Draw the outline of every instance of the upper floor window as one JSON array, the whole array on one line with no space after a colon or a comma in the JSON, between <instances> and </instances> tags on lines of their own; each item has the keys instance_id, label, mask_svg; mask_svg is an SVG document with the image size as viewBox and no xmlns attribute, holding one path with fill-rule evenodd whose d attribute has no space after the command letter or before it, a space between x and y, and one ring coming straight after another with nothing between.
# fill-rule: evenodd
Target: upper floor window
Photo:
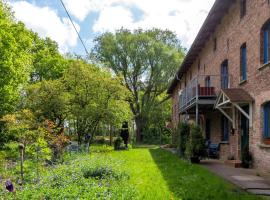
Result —
<instances>
[{"instance_id":1,"label":"upper floor window","mask_svg":"<svg viewBox=\"0 0 270 200\"><path fill-rule=\"evenodd\" d=\"M224 89L228 89L229 87L229 71L228 60L225 60L221 65L221 88Z\"/></svg>"},{"instance_id":2,"label":"upper floor window","mask_svg":"<svg viewBox=\"0 0 270 200\"><path fill-rule=\"evenodd\" d=\"M213 43L214 41L213 51L216 51L217 47L217 38L214 38L214 39Z\"/></svg>"},{"instance_id":3,"label":"upper floor window","mask_svg":"<svg viewBox=\"0 0 270 200\"><path fill-rule=\"evenodd\" d=\"M246 43L245 43L241 46L240 51L240 77L241 81L247 80L247 52Z\"/></svg>"},{"instance_id":4,"label":"upper floor window","mask_svg":"<svg viewBox=\"0 0 270 200\"><path fill-rule=\"evenodd\" d=\"M240 17L243 18L246 14L246 0L241 0L240 3Z\"/></svg>"},{"instance_id":5,"label":"upper floor window","mask_svg":"<svg viewBox=\"0 0 270 200\"><path fill-rule=\"evenodd\" d=\"M205 87L211 87L211 81L210 76L207 76L205 79Z\"/></svg>"},{"instance_id":6,"label":"upper floor window","mask_svg":"<svg viewBox=\"0 0 270 200\"><path fill-rule=\"evenodd\" d=\"M270 102L269 102L267 103L263 106L263 131L264 138L270 138Z\"/></svg>"},{"instance_id":7,"label":"upper floor window","mask_svg":"<svg viewBox=\"0 0 270 200\"><path fill-rule=\"evenodd\" d=\"M265 64L269 62L270 62L270 18L267 23L265 23L262 29L262 38L261 36L262 43L262 47L261 49L263 50L262 54L262 58L263 64Z\"/></svg>"}]
</instances>

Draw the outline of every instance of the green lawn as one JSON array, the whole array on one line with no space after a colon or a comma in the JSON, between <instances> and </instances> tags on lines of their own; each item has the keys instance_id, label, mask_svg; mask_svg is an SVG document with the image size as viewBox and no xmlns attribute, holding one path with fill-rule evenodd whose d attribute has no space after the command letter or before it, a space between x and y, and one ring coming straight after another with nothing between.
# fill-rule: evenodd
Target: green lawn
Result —
<instances>
[{"instance_id":1,"label":"green lawn","mask_svg":"<svg viewBox=\"0 0 270 200\"><path fill-rule=\"evenodd\" d=\"M123 169L131 174L130 182L139 192L139 199L151 199L155 200L174 199L196 199L200 200L209 199L221 200L226 199L255 199L259 199L259 198L241 191L219 177L199 166L193 165L181 160L176 156L158 148L147 149L145 148L139 148L128 151L116 152L106 155L124 161Z\"/></svg>"},{"instance_id":2,"label":"green lawn","mask_svg":"<svg viewBox=\"0 0 270 200\"><path fill-rule=\"evenodd\" d=\"M166 151L156 148L137 148L126 151L114 151L110 148L98 147L94 147L90 156L86 154L75 154L67 157L65 163L56 167L51 168L42 174L42 179L38 184L28 183L22 191L17 190L15 199L89 199L104 200L115 199L130 200L134 199L145 200L164 200L177 199L204 200L208 199L219 200L242 200L252 199L256 200L261 199L255 196L250 195L236 188L232 185L203 168L181 160L176 156ZM14 196L7 193L2 193L5 199L14 199ZM0 192L0 200L1 198L1 190Z\"/></svg>"}]
</instances>

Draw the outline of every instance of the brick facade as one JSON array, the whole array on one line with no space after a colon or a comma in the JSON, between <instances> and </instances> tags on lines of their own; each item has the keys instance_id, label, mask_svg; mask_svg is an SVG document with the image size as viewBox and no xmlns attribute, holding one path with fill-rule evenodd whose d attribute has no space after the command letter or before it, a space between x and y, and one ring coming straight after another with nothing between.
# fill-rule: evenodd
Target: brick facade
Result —
<instances>
[{"instance_id":1,"label":"brick facade","mask_svg":"<svg viewBox=\"0 0 270 200\"><path fill-rule=\"evenodd\" d=\"M185 73L174 89L172 95L172 121L175 128L181 119L179 115L179 91L185 88L185 82L188 83L191 77L203 74L212 74L219 75L221 63L225 60L228 60L230 83L230 88L242 88L248 92L255 100L252 105L253 116L252 125L249 131L249 147L254 159L254 167L266 170L270 170L270 146L264 145L263 136L263 121L262 106L265 102L270 101L270 63L263 67L262 60L261 40L262 35L261 31L262 27L270 18L270 5L269 0L247 0L247 6L246 15L240 19L240 0L237 0L231 7L206 43L193 63ZM221 144L221 159L226 160L229 156L233 156L237 159L240 159L241 153L240 114L238 111L235 133L230 133L228 144ZM221 119L222 114L218 111L209 110L201 114L204 120L207 118L211 120L211 141L216 143L221 142ZM247 81L240 83L240 47L246 42L247 50ZM215 37L217 42L217 49L213 51Z\"/></svg>"}]
</instances>

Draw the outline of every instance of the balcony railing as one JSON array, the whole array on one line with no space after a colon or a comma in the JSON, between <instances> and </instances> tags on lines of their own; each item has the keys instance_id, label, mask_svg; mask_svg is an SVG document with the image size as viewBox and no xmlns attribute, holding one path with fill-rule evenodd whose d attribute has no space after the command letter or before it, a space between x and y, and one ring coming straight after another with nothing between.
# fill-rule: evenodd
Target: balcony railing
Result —
<instances>
[{"instance_id":1,"label":"balcony railing","mask_svg":"<svg viewBox=\"0 0 270 200\"><path fill-rule=\"evenodd\" d=\"M215 99L221 88L229 88L230 86L230 80L228 75L220 76L222 75L198 75L190 81L184 89L179 92L179 106L180 112L183 112L188 108L197 103L201 100L206 101L211 99L211 100Z\"/></svg>"}]
</instances>

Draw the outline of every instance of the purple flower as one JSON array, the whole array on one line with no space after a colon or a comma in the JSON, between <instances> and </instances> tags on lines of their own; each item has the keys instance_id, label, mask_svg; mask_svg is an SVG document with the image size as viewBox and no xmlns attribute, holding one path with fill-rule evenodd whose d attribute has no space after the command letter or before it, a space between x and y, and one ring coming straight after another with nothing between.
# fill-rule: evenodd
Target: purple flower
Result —
<instances>
[{"instance_id":1,"label":"purple flower","mask_svg":"<svg viewBox=\"0 0 270 200\"><path fill-rule=\"evenodd\" d=\"M8 179L5 183L6 189L10 192L14 192L14 187L11 181L9 180Z\"/></svg>"}]
</instances>

